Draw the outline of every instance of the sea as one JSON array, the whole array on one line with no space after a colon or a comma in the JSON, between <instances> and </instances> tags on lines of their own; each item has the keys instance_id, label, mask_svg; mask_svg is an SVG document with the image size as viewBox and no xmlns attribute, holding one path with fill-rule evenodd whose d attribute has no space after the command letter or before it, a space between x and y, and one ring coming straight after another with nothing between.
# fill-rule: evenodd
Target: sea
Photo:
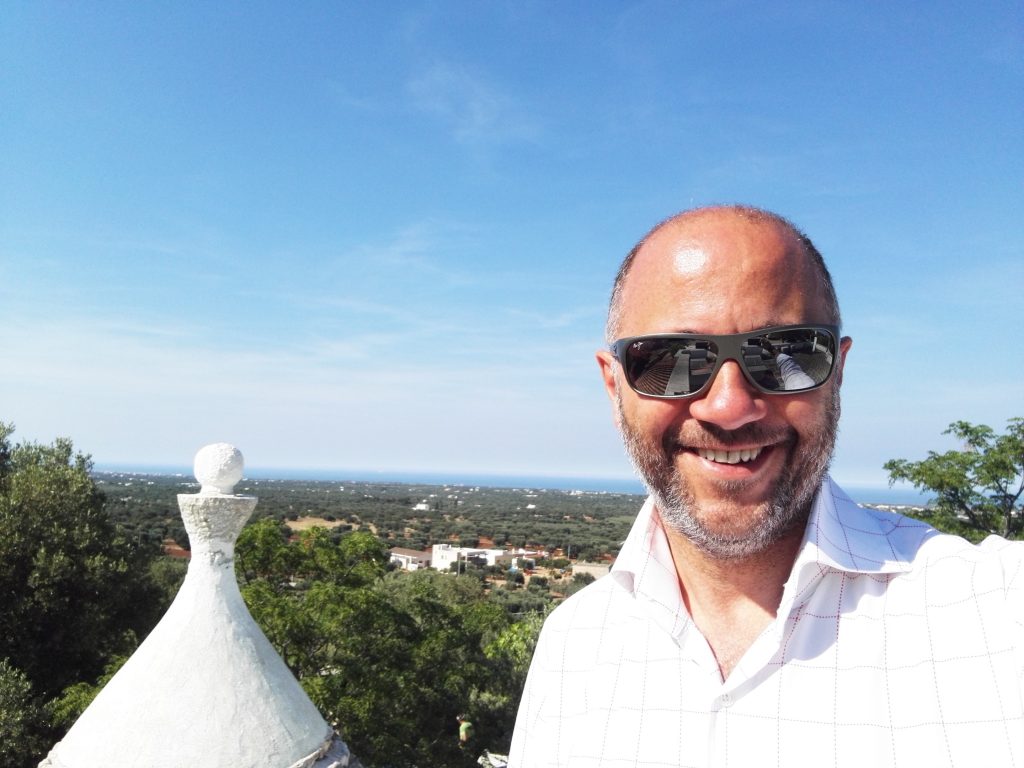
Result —
<instances>
[{"instance_id":1,"label":"sea","mask_svg":"<svg viewBox=\"0 0 1024 768\"><path fill-rule=\"evenodd\" d=\"M311 481L392 483L481 487L542 489L607 493L644 494L645 490L641 482L634 477L595 477L540 475L504 475L492 474L350 470L246 468L246 479ZM908 485L880 486L846 485L840 476L834 478L858 504L901 506L926 506L932 497ZM192 469L186 466L105 464L97 463L94 468L100 472L121 472L192 477Z\"/></svg>"}]
</instances>

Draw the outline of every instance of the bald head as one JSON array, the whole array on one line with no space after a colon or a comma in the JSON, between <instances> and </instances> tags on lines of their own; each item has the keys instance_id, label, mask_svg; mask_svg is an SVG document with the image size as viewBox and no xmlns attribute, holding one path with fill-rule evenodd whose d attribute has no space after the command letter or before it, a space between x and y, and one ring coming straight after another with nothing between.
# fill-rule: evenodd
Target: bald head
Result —
<instances>
[{"instance_id":1,"label":"bald head","mask_svg":"<svg viewBox=\"0 0 1024 768\"><path fill-rule=\"evenodd\" d=\"M707 267L708 251L707 244L713 240L722 241L722 234L759 232L760 237L774 240L789 262L785 267L786 280L799 282L804 290L820 295L821 321L839 325L840 317L838 302L830 275L821 255L809 238L789 221L773 213L748 206L719 206L692 210L678 214L656 225L626 256L615 279L607 319L606 336L609 343L621 336L626 303L625 298L635 282L657 283L660 275L696 273ZM727 248L720 248L713 258L756 261L758 253L729 253ZM638 261L642 266L642 279L632 280ZM677 300L685 302L686 296L680 295Z\"/></svg>"}]
</instances>

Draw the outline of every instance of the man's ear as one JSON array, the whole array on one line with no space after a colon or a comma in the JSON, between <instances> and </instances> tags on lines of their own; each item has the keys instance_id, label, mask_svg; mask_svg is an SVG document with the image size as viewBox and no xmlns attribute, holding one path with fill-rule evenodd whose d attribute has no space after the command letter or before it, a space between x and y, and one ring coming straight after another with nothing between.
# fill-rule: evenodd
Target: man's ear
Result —
<instances>
[{"instance_id":1,"label":"man's ear","mask_svg":"<svg viewBox=\"0 0 1024 768\"><path fill-rule=\"evenodd\" d=\"M852 346L852 337L845 336L840 339L840 359L838 362L838 369L836 375L837 386L841 386L843 377L843 373L847 354Z\"/></svg>"},{"instance_id":2,"label":"man's ear","mask_svg":"<svg viewBox=\"0 0 1024 768\"><path fill-rule=\"evenodd\" d=\"M620 422L619 395L618 389L619 381L616 375L616 361L613 355L607 350L598 350L595 356L599 366L606 392L611 404L614 424L617 428L621 428Z\"/></svg>"}]
</instances>

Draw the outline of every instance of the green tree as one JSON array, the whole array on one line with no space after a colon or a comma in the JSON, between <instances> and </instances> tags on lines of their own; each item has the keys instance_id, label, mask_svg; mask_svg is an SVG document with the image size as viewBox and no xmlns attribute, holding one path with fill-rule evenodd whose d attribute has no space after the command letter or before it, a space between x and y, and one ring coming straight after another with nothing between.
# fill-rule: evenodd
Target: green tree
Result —
<instances>
[{"instance_id":1,"label":"green tree","mask_svg":"<svg viewBox=\"0 0 1024 768\"><path fill-rule=\"evenodd\" d=\"M1020 537L1024 528L1021 498L1024 487L1024 417L1009 419L1006 434L997 434L987 425L974 425L965 421L954 422L942 434L952 434L963 443L962 449L938 453L930 451L927 458L920 461L894 459L885 463L884 468L889 474L890 484L899 480L908 481L921 490L931 491L936 495L932 509L925 516L934 526L978 540L989 534L997 534L1009 538Z\"/></svg>"},{"instance_id":2,"label":"green tree","mask_svg":"<svg viewBox=\"0 0 1024 768\"><path fill-rule=\"evenodd\" d=\"M299 553L295 548L289 547L288 528L272 518L263 518L244 527L239 536L235 548L235 572L243 586L256 581L262 581L268 583L276 593L281 592L290 580L298 565L296 557Z\"/></svg>"},{"instance_id":3,"label":"green tree","mask_svg":"<svg viewBox=\"0 0 1024 768\"><path fill-rule=\"evenodd\" d=\"M31 768L37 764L51 742L48 717L42 702L34 693L32 684L24 674L9 664L6 659L0 659L0 768Z\"/></svg>"},{"instance_id":4,"label":"green tree","mask_svg":"<svg viewBox=\"0 0 1024 768\"><path fill-rule=\"evenodd\" d=\"M534 634L533 625L519 635L504 635L513 622L502 603L492 600L482 579L425 571L388 573L385 544L371 534L359 530L336 539L323 529L312 529L290 540L274 520L262 520L244 528L236 548L236 567L243 582L242 592L253 615L319 709L338 726L354 751L367 766L470 765L477 755L462 754L458 746L456 714L469 711L482 745L497 751L507 750L526 667L523 648Z\"/></svg>"},{"instance_id":5,"label":"green tree","mask_svg":"<svg viewBox=\"0 0 1024 768\"><path fill-rule=\"evenodd\" d=\"M542 576L535 575L530 578L529 585L532 588L547 590L549 587L549 578Z\"/></svg>"},{"instance_id":6,"label":"green tree","mask_svg":"<svg viewBox=\"0 0 1024 768\"><path fill-rule=\"evenodd\" d=\"M58 439L51 445L24 443L12 447L9 439L14 427L0 423L0 593L4 607L0 612L0 658L5 658L31 681L35 694L49 700L69 685L96 680L113 657L130 653L139 638L155 624L163 605L147 574L152 552L128 544L104 511L104 499L90 476L90 457L74 451L70 440Z\"/></svg>"},{"instance_id":7,"label":"green tree","mask_svg":"<svg viewBox=\"0 0 1024 768\"><path fill-rule=\"evenodd\" d=\"M388 555L383 543L367 532L352 532L335 541L326 529L317 527L303 532L292 541L287 535L287 528L273 519L265 518L243 528L236 545L236 570L242 582L241 591L251 613L294 674L300 678L319 674L327 663L328 651L336 642L333 624L338 618L338 609L349 604L352 591L371 584L385 574Z\"/></svg>"},{"instance_id":8,"label":"green tree","mask_svg":"<svg viewBox=\"0 0 1024 768\"><path fill-rule=\"evenodd\" d=\"M49 702L47 706L54 725L61 733L69 729L95 698L103 688L114 676L127 661L127 657L116 657L108 663L103 674L94 684L84 681L65 688L61 696Z\"/></svg>"},{"instance_id":9,"label":"green tree","mask_svg":"<svg viewBox=\"0 0 1024 768\"><path fill-rule=\"evenodd\" d=\"M507 626L485 645L484 653L490 663L487 685L474 690L471 706L480 724L478 735L479 743L495 751L502 751L510 742L520 700L526 677L543 621L547 611L526 614L521 620Z\"/></svg>"},{"instance_id":10,"label":"green tree","mask_svg":"<svg viewBox=\"0 0 1024 768\"><path fill-rule=\"evenodd\" d=\"M479 737L493 730L483 712L474 711L473 702L477 692L489 688L492 666L484 651L485 645L508 625L508 619L501 607L488 600L482 581L423 570L410 573L397 572L385 579L376 589L402 617L402 625L410 634L410 651L403 682L403 695L395 713L407 744L401 765L460 765L467 756L460 753L457 735L457 715L468 710ZM386 685L386 676L379 683Z\"/></svg>"},{"instance_id":11,"label":"green tree","mask_svg":"<svg viewBox=\"0 0 1024 768\"><path fill-rule=\"evenodd\" d=\"M184 580L187 571L188 563L184 560L165 556L154 559L150 566L149 572L154 588L160 596L161 604L169 606L176 596Z\"/></svg>"}]
</instances>

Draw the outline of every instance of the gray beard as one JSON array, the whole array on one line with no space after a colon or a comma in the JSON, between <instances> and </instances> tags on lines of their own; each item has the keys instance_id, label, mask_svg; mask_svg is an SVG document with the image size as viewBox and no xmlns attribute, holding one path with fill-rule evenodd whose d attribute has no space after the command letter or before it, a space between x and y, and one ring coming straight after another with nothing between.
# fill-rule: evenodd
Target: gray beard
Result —
<instances>
[{"instance_id":1,"label":"gray beard","mask_svg":"<svg viewBox=\"0 0 1024 768\"><path fill-rule=\"evenodd\" d=\"M664 523L711 557L718 559L737 559L763 552L794 531L806 526L814 498L828 469L834 449L840 412L839 390L833 387L831 400L815 433L800 440L793 429L771 432L754 423L730 433L704 424L699 434L688 435L687 444L692 447L700 444L701 439L714 446L755 442L768 443L784 440L775 450L788 448L790 456L768 499L758 506L745 528L737 531L723 531L710 528L708 511L700 508L689 486L674 462L676 436L666 436L661 445L654 445L644 439L626 420L621 401L617 400L622 436L631 461L654 499Z\"/></svg>"}]
</instances>

